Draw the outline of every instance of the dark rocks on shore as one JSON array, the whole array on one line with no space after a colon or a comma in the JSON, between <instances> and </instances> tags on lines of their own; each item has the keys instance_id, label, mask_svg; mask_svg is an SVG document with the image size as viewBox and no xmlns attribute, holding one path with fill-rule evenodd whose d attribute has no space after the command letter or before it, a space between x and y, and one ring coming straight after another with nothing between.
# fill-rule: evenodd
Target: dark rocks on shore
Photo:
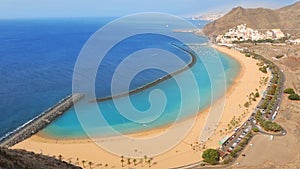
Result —
<instances>
[{"instance_id":1,"label":"dark rocks on shore","mask_svg":"<svg viewBox=\"0 0 300 169\"><path fill-rule=\"evenodd\" d=\"M0 146L1 147L10 147L26 139L40 131L40 130L44 128L54 120L61 115L76 103L84 97L84 94L81 94L77 93L79 94L74 94L69 96L62 100L52 107L48 109L39 116L21 128L2 140L1 139Z\"/></svg>"}]
</instances>

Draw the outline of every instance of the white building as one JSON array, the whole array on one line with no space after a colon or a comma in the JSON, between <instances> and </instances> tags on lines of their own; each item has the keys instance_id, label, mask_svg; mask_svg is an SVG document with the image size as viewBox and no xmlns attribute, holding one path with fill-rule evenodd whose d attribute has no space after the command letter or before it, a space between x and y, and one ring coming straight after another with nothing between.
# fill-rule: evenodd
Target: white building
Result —
<instances>
[{"instance_id":1,"label":"white building","mask_svg":"<svg viewBox=\"0 0 300 169\"><path fill-rule=\"evenodd\" d=\"M273 35L275 39L280 39L285 37L284 33L279 29L274 29L270 30L273 32Z\"/></svg>"},{"instance_id":2,"label":"white building","mask_svg":"<svg viewBox=\"0 0 300 169\"><path fill-rule=\"evenodd\" d=\"M240 24L242 25L237 25L237 26L228 30L225 34L217 36L216 41L217 42L221 43L226 44L232 43L236 41L249 41L247 40L256 41L270 39L279 39L285 37L285 36L281 30L280 29L276 29L268 30L265 34L260 32L257 30L250 28L248 28L246 24Z\"/></svg>"},{"instance_id":3,"label":"white building","mask_svg":"<svg viewBox=\"0 0 300 169\"><path fill-rule=\"evenodd\" d=\"M295 44L300 44L300 39L297 39L293 40L289 40L290 43Z\"/></svg>"}]
</instances>

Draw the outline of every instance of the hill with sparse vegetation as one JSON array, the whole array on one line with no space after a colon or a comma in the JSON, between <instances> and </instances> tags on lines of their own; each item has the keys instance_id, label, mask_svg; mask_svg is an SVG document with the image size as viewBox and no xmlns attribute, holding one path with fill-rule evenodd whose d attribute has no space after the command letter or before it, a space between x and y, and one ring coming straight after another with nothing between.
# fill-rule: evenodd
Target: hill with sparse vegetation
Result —
<instances>
[{"instance_id":1,"label":"hill with sparse vegetation","mask_svg":"<svg viewBox=\"0 0 300 169\"><path fill-rule=\"evenodd\" d=\"M233 8L231 11L222 17L208 24L204 27L203 31L207 36L214 37L218 35L223 34L228 31L228 29L235 27L241 24L247 24L247 27L263 31L265 31L268 29L273 29L277 28L281 29L284 33L288 33L295 37L300 37L300 2L297 2L292 5L287 6L276 10L274 10L263 8L252 8L247 9L240 7Z\"/></svg>"}]
</instances>

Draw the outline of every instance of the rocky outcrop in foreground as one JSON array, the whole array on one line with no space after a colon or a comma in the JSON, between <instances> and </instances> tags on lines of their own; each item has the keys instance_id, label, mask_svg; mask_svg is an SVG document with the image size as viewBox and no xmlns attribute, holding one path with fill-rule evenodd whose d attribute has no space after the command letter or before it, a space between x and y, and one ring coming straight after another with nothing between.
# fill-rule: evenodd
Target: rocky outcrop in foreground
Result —
<instances>
[{"instance_id":1,"label":"rocky outcrop in foreground","mask_svg":"<svg viewBox=\"0 0 300 169\"><path fill-rule=\"evenodd\" d=\"M45 156L40 154L34 154L33 152L29 152L22 150L13 150L4 148L0 148L0 169L52 169L80 169L80 167L75 166L62 161L56 159L52 157Z\"/></svg>"}]
</instances>

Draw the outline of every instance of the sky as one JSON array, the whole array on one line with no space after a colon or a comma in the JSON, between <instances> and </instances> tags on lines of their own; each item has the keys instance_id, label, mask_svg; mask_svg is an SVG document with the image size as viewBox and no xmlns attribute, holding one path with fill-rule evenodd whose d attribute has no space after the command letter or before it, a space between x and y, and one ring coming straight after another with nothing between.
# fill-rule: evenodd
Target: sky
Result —
<instances>
[{"instance_id":1,"label":"sky","mask_svg":"<svg viewBox=\"0 0 300 169\"><path fill-rule=\"evenodd\" d=\"M161 12L179 16L186 17L197 15L206 14L223 13L227 12L232 8L237 6L250 7L254 7L277 8L297 2L294 0L0 0L0 18L27 18L60 17L89 17L112 16L123 16L143 12Z\"/></svg>"}]
</instances>

